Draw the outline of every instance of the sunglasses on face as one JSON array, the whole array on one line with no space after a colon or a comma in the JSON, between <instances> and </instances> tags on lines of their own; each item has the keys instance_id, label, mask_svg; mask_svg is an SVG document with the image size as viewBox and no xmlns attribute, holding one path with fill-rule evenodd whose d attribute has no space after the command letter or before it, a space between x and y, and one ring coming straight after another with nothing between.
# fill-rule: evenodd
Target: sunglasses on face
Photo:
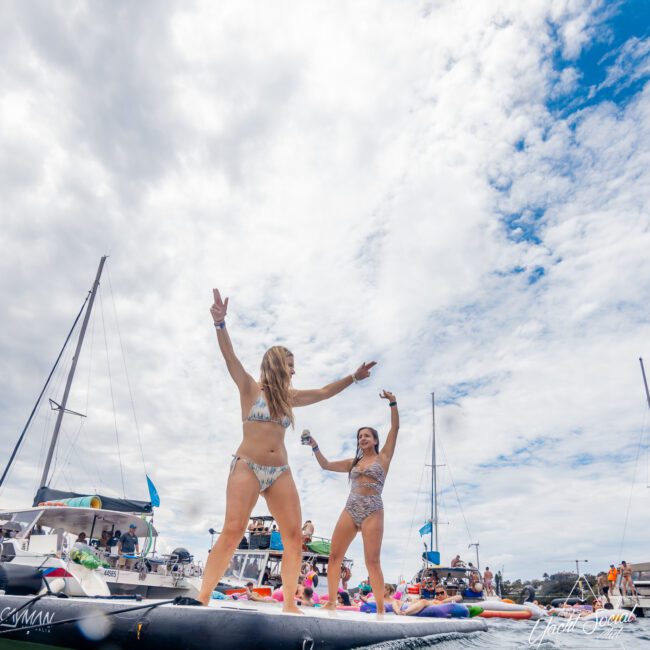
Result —
<instances>
[{"instance_id":1,"label":"sunglasses on face","mask_svg":"<svg viewBox=\"0 0 650 650\"><path fill-rule=\"evenodd\" d=\"M436 591L435 594L438 595L445 595L445 592L443 591Z\"/></svg>"}]
</instances>

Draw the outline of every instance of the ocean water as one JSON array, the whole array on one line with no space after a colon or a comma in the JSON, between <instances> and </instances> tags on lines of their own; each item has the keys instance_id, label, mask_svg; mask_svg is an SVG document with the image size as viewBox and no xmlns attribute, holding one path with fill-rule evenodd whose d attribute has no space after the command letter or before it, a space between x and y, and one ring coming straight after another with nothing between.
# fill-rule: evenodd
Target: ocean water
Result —
<instances>
[{"instance_id":1,"label":"ocean water","mask_svg":"<svg viewBox=\"0 0 650 650\"><path fill-rule=\"evenodd\" d=\"M464 635L451 635L444 637L432 637L399 642L389 642L371 646L372 650L405 650L431 648L438 650L483 650L487 649L504 650L522 650L526 649L557 650L650 650L650 619L639 619L634 623L622 624L614 628L600 628L594 631L591 626L583 629L579 626L573 630L552 635L548 632L543 636L546 625L542 620L536 628L533 621L488 620L488 631Z\"/></svg>"}]
</instances>

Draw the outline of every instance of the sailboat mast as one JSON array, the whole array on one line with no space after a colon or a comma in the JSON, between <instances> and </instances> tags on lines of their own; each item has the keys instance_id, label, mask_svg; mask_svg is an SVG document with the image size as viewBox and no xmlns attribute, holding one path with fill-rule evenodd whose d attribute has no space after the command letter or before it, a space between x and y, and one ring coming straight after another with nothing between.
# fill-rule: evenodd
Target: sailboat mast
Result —
<instances>
[{"instance_id":1,"label":"sailboat mast","mask_svg":"<svg viewBox=\"0 0 650 650\"><path fill-rule=\"evenodd\" d=\"M642 373L645 390L646 397L649 409L650 409L650 393L648 388L648 384L644 367L643 360L642 358L639 358Z\"/></svg>"},{"instance_id":2,"label":"sailboat mast","mask_svg":"<svg viewBox=\"0 0 650 650\"><path fill-rule=\"evenodd\" d=\"M47 487L48 476L61 425L77 364L80 354L85 334L92 310L104 264L108 256L103 256L100 261L96 277L91 292L88 304L80 332L79 337L68 376L62 400L59 408L52 438L40 483L40 487Z\"/></svg>"},{"instance_id":3,"label":"sailboat mast","mask_svg":"<svg viewBox=\"0 0 650 650\"><path fill-rule=\"evenodd\" d=\"M431 495L431 520L432 524L431 535L431 549L438 552L438 515L437 492L436 457L436 441L435 418L435 397L433 392L431 393L432 405L432 472ZM435 548L433 543L434 541L434 529L435 531Z\"/></svg>"}]
</instances>

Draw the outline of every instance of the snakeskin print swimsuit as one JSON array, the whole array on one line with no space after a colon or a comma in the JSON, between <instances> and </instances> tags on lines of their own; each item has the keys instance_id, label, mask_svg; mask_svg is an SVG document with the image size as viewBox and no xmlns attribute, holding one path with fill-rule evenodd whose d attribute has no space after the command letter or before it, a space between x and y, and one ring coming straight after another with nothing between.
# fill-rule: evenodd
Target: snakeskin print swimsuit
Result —
<instances>
[{"instance_id":1,"label":"snakeskin print swimsuit","mask_svg":"<svg viewBox=\"0 0 650 650\"><path fill-rule=\"evenodd\" d=\"M351 473L351 480L352 484L351 491L344 509L349 513L356 526L360 529L363 522L369 515L377 511L383 510L383 502L381 496L386 476L380 462L376 461L367 468L354 467Z\"/></svg>"}]
</instances>

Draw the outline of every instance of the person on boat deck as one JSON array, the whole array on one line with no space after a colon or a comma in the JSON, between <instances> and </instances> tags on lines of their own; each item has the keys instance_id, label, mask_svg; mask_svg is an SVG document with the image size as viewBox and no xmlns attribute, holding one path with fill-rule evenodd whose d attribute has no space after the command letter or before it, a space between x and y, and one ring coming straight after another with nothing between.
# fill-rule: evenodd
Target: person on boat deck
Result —
<instances>
[{"instance_id":1,"label":"person on boat deck","mask_svg":"<svg viewBox=\"0 0 650 650\"><path fill-rule=\"evenodd\" d=\"M391 425L383 449L379 449L379 436L376 430L370 427L361 427L357 432L357 448L354 458L336 461L328 461L319 449L318 443L310 437L310 444L318 462L323 469L338 472L347 472L351 483L350 495L335 527L332 537L329 560L334 567L340 565L350 544L360 530L363 538L365 564L369 572L369 580L376 598L378 612L384 612L384 580L380 562L381 545L383 536L384 515L381 494L395 449L399 428L399 414L395 395L385 389L379 397L388 401L391 414ZM335 609L337 582L333 580L328 583L329 601L325 608Z\"/></svg>"},{"instance_id":2,"label":"person on boat deck","mask_svg":"<svg viewBox=\"0 0 650 650\"><path fill-rule=\"evenodd\" d=\"M136 528L137 528L135 524L130 524L128 532L123 534L120 538L118 545L118 566L132 569L136 561L136 558L125 558L124 555L140 554L138 538L135 533Z\"/></svg>"},{"instance_id":3,"label":"person on boat deck","mask_svg":"<svg viewBox=\"0 0 650 650\"><path fill-rule=\"evenodd\" d=\"M458 595L452 596L448 596L445 588L439 585L436 589L434 599L420 599L409 605L404 609L402 609L397 605L393 607L394 612L400 615L404 615L409 616L417 614L427 607L433 605L437 605L454 602L462 602L462 597Z\"/></svg>"},{"instance_id":4,"label":"person on boat deck","mask_svg":"<svg viewBox=\"0 0 650 650\"><path fill-rule=\"evenodd\" d=\"M464 567L465 563L461 560L459 553L455 558L452 559L450 565L452 568L457 567Z\"/></svg>"},{"instance_id":5,"label":"person on boat deck","mask_svg":"<svg viewBox=\"0 0 650 650\"><path fill-rule=\"evenodd\" d=\"M632 579L632 568L628 565L627 565L626 561L621 561L621 575L622 577L620 587L620 591L622 596L626 596L628 585L630 589L630 595L637 595L636 589Z\"/></svg>"},{"instance_id":6,"label":"person on boat deck","mask_svg":"<svg viewBox=\"0 0 650 650\"><path fill-rule=\"evenodd\" d=\"M267 350L262 359L259 381L255 380L245 369L236 355L226 327L228 299L222 300L218 289L214 289L210 312L214 323L218 343L229 373L239 391L243 429L243 439L233 458L227 483L225 523L205 566L201 589L197 597L200 604L207 605L213 590L223 575L247 525L248 519L260 495L264 495L268 507L282 533L282 542L284 547L282 564L283 608L285 612L300 612L293 599L300 568L302 542L300 500L289 465L284 441L286 429L294 423L293 410L331 398L353 384L368 377L375 362L363 363L354 373L321 388L312 390L296 390L291 383L294 371L294 356L286 347L275 346Z\"/></svg>"},{"instance_id":7,"label":"person on boat deck","mask_svg":"<svg viewBox=\"0 0 650 650\"><path fill-rule=\"evenodd\" d=\"M609 583L610 589L613 593L614 588L615 588L618 575L618 571L614 564L610 564L610 567L607 575L607 579Z\"/></svg>"},{"instance_id":8,"label":"person on boat deck","mask_svg":"<svg viewBox=\"0 0 650 650\"><path fill-rule=\"evenodd\" d=\"M307 520L303 525L302 530L302 536L303 550L307 550L306 544L311 543L315 528L311 520Z\"/></svg>"},{"instance_id":9,"label":"person on boat deck","mask_svg":"<svg viewBox=\"0 0 650 650\"><path fill-rule=\"evenodd\" d=\"M608 580L605 572L600 572L597 577L597 586L599 594L604 596L609 603L609 589L610 589Z\"/></svg>"},{"instance_id":10,"label":"person on boat deck","mask_svg":"<svg viewBox=\"0 0 650 650\"><path fill-rule=\"evenodd\" d=\"M420 597L427 599L434 598L435 594L436 584L436 580L432 574L428 574L423 577L420 588Z\"/></svg>"},{"instance_id":11,"label":"person on boat deck","mask_svg":"<svg viewBox=\"0 0 650 650\"><path fill-rule=\"evenodd\" d=\"M493 582L493 574L487 565L483 574L483 581L485 589L486 595L494 595Z\"/></svg>"},{"instance_id":12,"label":"person on boat deck","mask_svg":"<svg viewBox=\"0 0 650 650\"><path fill-rule=\"evenodd\" d=\"M87 544L87 538L85 532L80 532L77 538L74 543Z\"/></svg>"},{"instance_id":13,"label":"person on boat deck","mask_svg":"<svg viewBox=\"0 0 650 650\"><path fill-rule=\"evenodd\" d=\"M109 530L102 531L100 539L98 544L98 548L102 549L106 549L110 548L109 543L112 537Z\"/></svg>"}]
</instances>

